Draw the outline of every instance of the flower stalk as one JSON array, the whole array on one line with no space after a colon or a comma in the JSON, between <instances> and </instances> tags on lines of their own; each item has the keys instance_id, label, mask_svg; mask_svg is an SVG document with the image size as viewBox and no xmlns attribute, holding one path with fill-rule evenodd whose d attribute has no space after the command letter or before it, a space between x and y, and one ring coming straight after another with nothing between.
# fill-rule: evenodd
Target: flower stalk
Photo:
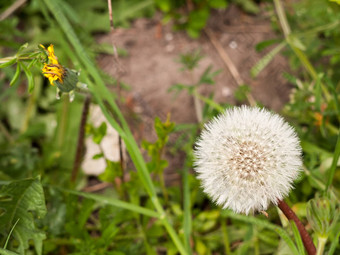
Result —
<instances>
[{"instance_id":1,"label":"flower stalk","mask_svg":"<svg viewBox=\"0 0 340 255\"><path fill-rule=\"evenodd\" d=\"M297 227L304 245L309 255L315 255L316 253L316 248L310 236L304 226L299 219L292 209L282 200L279 200L277 205L288 219L289 220L293 220L295 223Z\"/></svg>"}]
</instances>

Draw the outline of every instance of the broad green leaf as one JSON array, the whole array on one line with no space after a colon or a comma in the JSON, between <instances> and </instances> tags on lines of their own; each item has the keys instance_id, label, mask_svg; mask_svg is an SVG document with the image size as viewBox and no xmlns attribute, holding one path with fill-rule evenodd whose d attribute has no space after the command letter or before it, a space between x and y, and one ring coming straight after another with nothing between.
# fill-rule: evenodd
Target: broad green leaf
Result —
<instances>
[{"instance_id":1,"label":"broad green leaf","mask_svg":"<svg viewBox=\"0 0 340 255\"><path fill-rule=\"evenodd\" d=\"M45 200L42 186L38 177L34 179L27 179L18 181L14 181L7 185L0 186L0 207L2 214L0 217L0 230L5 234L9 232L17 220L20 219L13 231L12 236L18 243L18 247L17 249L20 254L24 254L26 249L28 249L30 240L33 240L35 248L37 254L42 254L42 242L45 238L45 233L36 227L34 219L43 217L46 213Z\"/></svg>"}]
</instances>

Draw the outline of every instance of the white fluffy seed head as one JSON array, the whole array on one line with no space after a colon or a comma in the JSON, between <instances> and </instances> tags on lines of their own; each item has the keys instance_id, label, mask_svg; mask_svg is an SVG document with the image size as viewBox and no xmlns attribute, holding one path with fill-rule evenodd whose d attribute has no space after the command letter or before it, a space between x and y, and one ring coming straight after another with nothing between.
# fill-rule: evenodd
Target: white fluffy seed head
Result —
<instances>
[{"instance_id":1,"label":"white fluffy seed head","mask_svg":"<svg viewBox=\"0 0 340 255\"><path fill-rule=\"evenodd\" d=\"M264 109L243 106L229 109L206 124L195 146L195 158L194 166L205 192L219 205L239 213L245 213L266 210L270 202L275 204L290 192L293 182L298 176L302 166L301 149L298 137L291 126L285 122L283 118Z\"/></svg>"}]
</instances>

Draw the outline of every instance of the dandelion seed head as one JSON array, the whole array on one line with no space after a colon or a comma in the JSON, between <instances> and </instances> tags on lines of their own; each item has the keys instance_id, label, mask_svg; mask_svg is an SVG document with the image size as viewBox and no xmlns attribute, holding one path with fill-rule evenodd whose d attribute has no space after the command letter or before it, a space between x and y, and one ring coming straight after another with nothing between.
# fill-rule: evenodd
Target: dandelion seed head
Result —
<instances>
[{"instance_id":1,"label":"dandelion seed head","mask_svg":"<svg viewBox=\"0 0 340 255\"><path fill-rule=\"evenodd\" d=\"M283 118L264 109L243 106L229 109L205 125L200 137L196 143L195 152L196 159L194 165L205 192L219 205L224 208L228 208L238 213L246 213L266 210L271 202L275 204L290 192L293 181L297 178L302 166L301 149L298 138L293 128L283 120Z\"/></svg>"}]
</instances>

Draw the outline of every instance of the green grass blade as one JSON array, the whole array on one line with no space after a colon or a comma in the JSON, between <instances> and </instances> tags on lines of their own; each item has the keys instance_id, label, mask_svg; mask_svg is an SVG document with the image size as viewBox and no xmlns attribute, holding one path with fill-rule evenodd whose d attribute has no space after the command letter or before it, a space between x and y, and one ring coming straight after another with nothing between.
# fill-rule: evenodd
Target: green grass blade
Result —
<instances>
[{"instance_id":1,"label":"green grass blade","mask_svg":"<svg viewBox=\"0 0 340 255\"><path fill-rule=\"evenodd\" d=\"M189 168L185 168L183 172L183 190L184 206L183 204L184 210L183 224L184 234L184 242L186 249L188 252L188 254L192 254L190 243L190 239L192 230L191 207L190 191L189 176Z\"/></svg>"},{"instance_id":2,"label":"green grass blade","mask_svg":"<svg viewBox=\"0 0 340 255\"><path fill-rule=\"evenodd\" d=\"M290 221L293 233L297 246L299 252L300 253L298 254L305 255L305 251L304 247L300 234L296 225L294 221Z\"/></svg>"},{"instance_id":3,"label":"green grass blade","mask_svg":"<svg viewBox=\"0 0 340 255\"><path fill-rule=\"evenodd\" d=\"M332 242L329 250L327 254L328 255L333 255L339 243L340 233L340 229L339 229L337 234L336 236Z\"/></svg>"},{"instance_id":4,"label":"green grass blade","mask_svg":"<svg viewBox=\"0 0 340 255\"><path fill-rule=\"evenodd\" d=\"M299 255L299 252L296 247L293 241L288 234L284 229L267 221L253 217L244 215L236 214L230 211L224 210L223 213L224 215L234 219L237 220L254 224L258 226L261 226L277 233L287 244L291 250L292 254L297 255Z\"/></svg>"},{"instance_id":5,"label":"green grass blade","mask_svg":"<svg viewBox=\"0 0 340 255\"><path fill-rule=\"evenodd\" d=\"M339 158L340 154L340 131L339 129L338 136L334 153L332 164L329 170L327 182L326 187L326 192L328 191L332 183Z\"/></svg>"},{"instance_id":6,"label":"green grass blade","mask_svg":"<svg viewBox=\"0 0 340 255\"><path fill-rule=\"evenodd\" d=\"M113 205L111 206L117 207L135 212L139 214L145 215L150 217L159 218L159 214L156 212L152 210L145 208L139 206L134 204L123 201L116 199L95 194L84 192L68 189L61 188L57 188L63 192L64 192L75 195L94 200L102 204Z\"/></svg>"}]
</instances>

